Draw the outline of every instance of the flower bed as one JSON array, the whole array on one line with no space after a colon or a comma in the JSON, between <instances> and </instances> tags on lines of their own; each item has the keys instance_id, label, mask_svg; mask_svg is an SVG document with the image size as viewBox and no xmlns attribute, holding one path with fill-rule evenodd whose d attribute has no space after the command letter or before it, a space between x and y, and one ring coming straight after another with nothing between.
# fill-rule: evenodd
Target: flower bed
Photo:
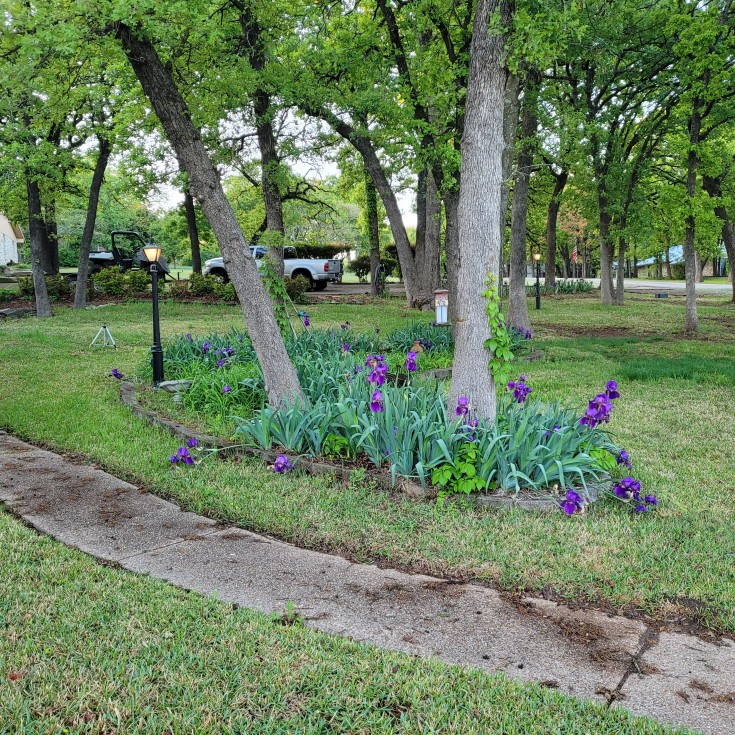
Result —
<instances>
[{"instance_id":1,"label":"flower bed","mask_svg":"<svg viewBox=\"0 0 735 735\"><path fill-rule=\"evenodd\" d=\"M307 330L286 342L309 406L297 404L276 410L266 404L261 375L248 336L239 332L197 340L188 334L173 341L166 351L167 376L193 381L191 389L184 394L184 403L197 410L237 416L235 439L243 444L284 453L278 467L288 472L298 455L332 458L358 464L366 461L393 477L415 480L425 487L436 486L440 499L454 494L487 493L516 497L530 492L556 499L560 508L570 515L584 510L596 497L599 486L608 487L612 496L629 503L640 513L656 506L654 496L641 496L640 485L631 477L614 480L631 463L627 452L616 445L602 427L607 424L618 390L614 381L590 401L586 412L531 397L533 390L524 376L508 383L508 390L499 398L497 419L491 426L475 415L469 400L461 396L457 406L448 408L444 381L422 378L420 373L452 364L451 336L447 330L420 324L383 336L378 327L371 333L354 333L347 322L338 331Z\"/></svg>"}]
</instances>

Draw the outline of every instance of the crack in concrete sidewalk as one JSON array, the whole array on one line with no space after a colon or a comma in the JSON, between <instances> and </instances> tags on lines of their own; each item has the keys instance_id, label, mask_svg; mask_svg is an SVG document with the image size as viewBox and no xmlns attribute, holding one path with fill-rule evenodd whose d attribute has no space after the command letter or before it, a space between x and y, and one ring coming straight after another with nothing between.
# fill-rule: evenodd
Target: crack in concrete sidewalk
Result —
<instances>
[{"instance_id":1,"label":"crack in concrete sidewalk","mask_svg":"<svg viewBox=\"0 0 735 735\"><path fill-rule=\"evenodd\" d=\"M472 584L446 584L446 580L351 562L341 557L310 551L180 510L177 506L95 468L77 464L0 432L0 501L34 527L68 545L133 572L149 574L184 588L267 613L281 613L289 601L312 628L420 656L435 656L446 662L492 671L502 670L515 679L538 682L573 695L605 702L673 724L690 726L712 735L731 735L735 730L735 645L728 639L715 645L685 634L661 633L638 621L595 611L574 610L550 601L527 597L515 606L495 590Z\"/></svg>"}]
</instances>

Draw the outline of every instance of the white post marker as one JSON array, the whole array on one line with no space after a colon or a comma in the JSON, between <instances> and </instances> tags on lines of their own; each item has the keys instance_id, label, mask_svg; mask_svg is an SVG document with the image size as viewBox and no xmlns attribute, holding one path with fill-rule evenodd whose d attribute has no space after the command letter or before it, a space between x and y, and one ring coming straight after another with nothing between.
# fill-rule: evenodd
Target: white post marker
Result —
<instances>
[{"instance_id":1,"label":"white post marker","mask_svg":"<svg viewBox=\"0 0 735 735\"><path fill-rule=\"evenodd\" d=\"M434 292L435 302L435 312L437 325L448 325L448 302L449 292L445 289L439 289Z\"/></svg>"}]
</instances>

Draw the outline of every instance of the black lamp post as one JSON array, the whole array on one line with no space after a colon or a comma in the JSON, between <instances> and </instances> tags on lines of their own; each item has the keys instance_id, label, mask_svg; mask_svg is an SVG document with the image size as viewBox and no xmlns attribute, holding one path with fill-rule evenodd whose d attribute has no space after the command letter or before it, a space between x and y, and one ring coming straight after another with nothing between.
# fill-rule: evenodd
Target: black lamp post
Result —
<instances>
[{"instance_id":1,"label":"black lamp post","mask_svg":"<svg viewBox=\"0 0 735 735\"><path fill-rule=\"evenodd\" d=\"M541 256L540 252L537 251L533 253L533 259L536 264L536 304L535 306L536 310L540 310L541 306L540 287L540 262Z\"/></svg>"},{"instance_id":2,"label":"black lamp post","mask_svg":"<svg viewBox=\"0 0 735 735\"><path fill-rule=\"evenodd\" d=\"M158 293L158 263L161 253L161 248L151 243L143 249L146 257L150 265L149 270L152 277L153 334L153 345L151 349L152 359L153 382L156 386L164 380L163 353L160 338L159 312Z\"/></svg>"}]
</instances>

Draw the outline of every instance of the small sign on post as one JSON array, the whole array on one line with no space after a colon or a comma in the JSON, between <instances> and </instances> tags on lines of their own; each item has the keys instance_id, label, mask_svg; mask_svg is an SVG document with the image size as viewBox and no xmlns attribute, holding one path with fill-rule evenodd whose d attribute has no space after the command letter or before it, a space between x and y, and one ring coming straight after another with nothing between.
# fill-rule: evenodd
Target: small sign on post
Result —
<instances>
[{"instance_id":1,"label":"small sign on post","mask_svg":"<svg viewBox=\"0 0 735 735\"><path fill-rule=\"evenodd\" d=\"M439 289L434 292L435 300L435 305L436 325L448 325L448 301L449 293L447 289Z\"/></svg>"}]
</instances>

